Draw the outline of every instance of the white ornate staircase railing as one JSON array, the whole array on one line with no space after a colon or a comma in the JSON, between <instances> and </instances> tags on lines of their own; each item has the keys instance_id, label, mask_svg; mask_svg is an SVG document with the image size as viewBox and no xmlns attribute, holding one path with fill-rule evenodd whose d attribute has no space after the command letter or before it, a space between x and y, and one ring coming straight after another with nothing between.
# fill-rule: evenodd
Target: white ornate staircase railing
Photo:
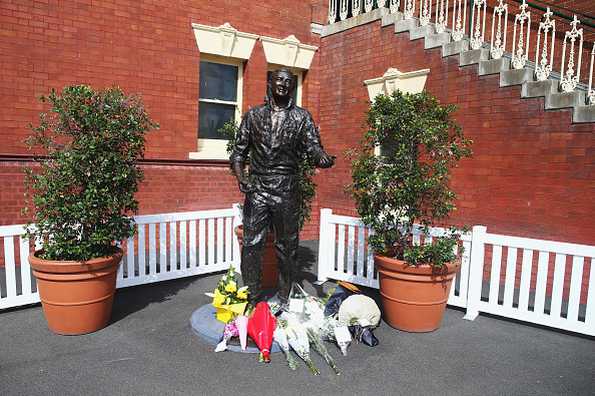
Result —
<instances>
[{"instance_id":1,"label":"white ornate staircase railing","mask_svg":"<svg viewBox=\"0 0 595 396\"><path fill-rule=\"evenodd\" d=\"M335 22L337 9L337 2L340 0L329 0L328 13L328 22L329 24L333 24Z\"/></svg>"},{"instance_id":2,"label":"white ornate staircase railing","mask_svg":"<svg viewBox=\"0 0 595 396\"><path fill-rule=\"evenodd\" d=\"M489 45L485 41L487 10L488 6L493 7L493 14L491 19L489 49L491 59L499 59L505 56L511 58L511 67L515 69L534 68L534 76L537 81L544 81L551 78L560 79L559 87L562 92L573 92L578 88L586 92L585 98L588 104L595 104L595 89L593 85L593 70L595 66L595 44L590 53L590 65L582 62L582 52L585 45L583 27L577 28L581 21L575 16L564 38L557 38L563 46L561 53L556 53L556 35L557 23L564 23L569 17L554 11L527 2L527 0L513 1L496 0L492 3L487 0L418 0L329 0L328 19L330 24L373 11L377 8L385 8L391 13L403 12L403 19L418 19L421 26L433 25L437 33L449 32L452 41L457 42L468 37L470 50L476 50ZM518 14L515 13L512 43L507 50L509 11L511 4L520 4ZM539 23L534 24L536 39L531 42L531 8L545 11L541 16ZM529 55L530 51L535 51L534 64L530 62ZM581 81L581 73L584 77L588 71L588 81ZM557 21L553 18L554 14L561 17L562 21ZM560 75L553 71L560 66ZM586 27L593 26L586 22ZM592 33L587 32L587 38Z\"/></svg>"},{"instance_id":3,"label":"white ornate staircase railing","mask_svg":"<svg viewBox=\"0 0 595 396\"><path fill-rule=\"evenodd\" d=\"M361 12L361 0L352 0L352 15L353 17L358 16ZM366 0L367 3L368 0Z\"/></svg>"},{"instance_id":4,"label":"white ornate staircase railing","mask_svg":"<svg viewBox=\"0 0 595 396\"><path fill-rule=\"evenodd\" d=\"M487 10L487 0L473 0L473 7L471 23L470 28L471 36L470 45L473 50L480 49L484 43L486 18Z\"/></svg>"},{"instance_id":5,"label":"white ornate staircase railing","mask_svg":"<svg viewBox=\"0 0 595 396\"><path fill-rule=\"evenodd\" d=\"M466 28L467 10L467 0L454 0L453 9L453 14L451 30L451 34L453 41L461 41L464 36Z\"/></svg>"},{"instance_id":6,"label":"white ornate staircase railing","mask_svg":"<svg viewBox=\"0 0 595 396\"><path fill-rule=\"evenodd\" d=\"M420 25L422 26L426 26L430 23L432 11L432 1L430 0L420 0L420 6L419 15Z\"/></svg>"},{"instance_id":7,"label":"white ornate staircase railing","mask_svg":"<svg viewBox=\"0 0 595 396\"><path fill-rule=\"evenodd\" d=\"M595 105L595 89L593 86L593 75L595 60L595 44L594 42L593 47L591 52L590 69L589 79L588 96L588 104Z\"/></svg>"},{"instance_id":8,"label":"white ornate staircase railing","mask_svg":"<svg viewBox=\"0 0 595 396\"><path fill-rule=\"evenodd\" d=\"M577 26L580 22L575 15L572 24L571 22L572 30L566 32L563 45L561 72L561 80L560 85L563 92L573 92L576 88L580 79L580 75L582 62L583 34L583 29L577 29ZM575 57L576 53L575 46L577 39L579 39L578 52L578 63L575 64ZM568 46L570 50L568 54L568 64L565 64ZM567 45L569 41L571 45ZM575 65L577 66L575 71Z\"/></svg>"},{"instance_id":9,"label":"white ornate staircase railing","mask_svg":"<svg viewBox=\"0 0 595 396\"><path fill-rule=\"evenodd\" d=\"M442 33L446 31L448 20L449 4L448 0L436 0L435 23L436 33Z\"/></svg>"},{"instance_id":10,"label":"white ornate staircase railing","mask_svg":"<svg viewBox=\"0 0 595 396\"><path fill-rule=\"evenodd\" d=\"M347 18L349 9L349 0L340 0L340 7L339 12L340 20L344 20Z\"/></svg>"},{"instance_id":11,"label":"white ornate staircase railing","mask_svg":"<svg viewBox=\"0 0 595 396\"><path fill-rule=\"evenodd\" d=\"M553 69L556 29L555 24L555 20L551 19L552 13L549 7L548 7L539 26L537 33L537 41L535 59L535 76L538 81L544 81L548 79ZM548 44L550 47L549 49L550 53L548 62ZM540 45L541 47L541 59L540 56ZM542 34L543 36L543 43L542 40Z\"/></svg>"},{"instance_id":12,"label":"white ornate staircase railing","mask_svg":"<svg viewBox=\"0 0 595 396\"><path fill-rule=\"evenodd\" d=\"M405 0L404 9L404 19L409 19L413 18L415 11L415 0Z\"/></svg>"},{"instance_id":13,"label":"white ornate staircase railing","mask_svg":"<svg viewBox=\"0 0 595 396\"><path fill-rule=\"evenodd\" d=\"M498 5L494 9L492 23L490 50L491 57L494 59L500 59L503 55L506 49L507 33L508 11L508 4L504 4L503 0L499 0Z\"/></svg>"},{"instance_id":14,"label":"white ornate staircase railing","mask_svg":"<svg viewBox=\"0 0 595 396\"><path fill-rule=\"evenodd\" d=\"M514 69L521 69L525 67L528 59L530 39L530 35L531 15L530 11L527 11L528 6L525 0L523 0L520 10L521 12L515 16L513 35L512 58L512 65Z\"/></svg>"}]
</instances>

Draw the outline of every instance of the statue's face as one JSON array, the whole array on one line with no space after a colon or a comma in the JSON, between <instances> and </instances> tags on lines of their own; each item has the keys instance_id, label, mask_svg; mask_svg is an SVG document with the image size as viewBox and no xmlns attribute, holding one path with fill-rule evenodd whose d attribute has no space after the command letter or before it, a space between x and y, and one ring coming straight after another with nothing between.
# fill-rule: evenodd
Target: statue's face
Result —
<instances>
[{"instance_id":1,"label":"statue's face","mask_svg":"<svg viewBox=\"0 0 595 396\"><path fill-rule=\"evenodd\" d=\"M285 71L281 70L273 73L271 77L271 82L270 82L273 94L278 97L282 98L286 98L292 93L293 89L293 76L289 73Z\"/></svg>"}]
</instances>

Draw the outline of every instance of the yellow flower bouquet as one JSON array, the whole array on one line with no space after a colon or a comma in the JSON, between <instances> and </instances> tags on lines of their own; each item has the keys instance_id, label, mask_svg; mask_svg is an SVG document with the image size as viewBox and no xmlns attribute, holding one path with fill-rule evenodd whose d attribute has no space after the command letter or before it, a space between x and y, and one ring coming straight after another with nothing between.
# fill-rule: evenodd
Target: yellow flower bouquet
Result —
<instances>
[{"instance_id":1,"label":"yellow flower bouquet","mask_svg":"<svg viewBox=\"0 0 595 396\"><path fill-rule=\"evenodd\" d=\"M238 288L235 272L233 266L230 267L226 274L222 277L213 293L204 293L208 296L213 298L212 304L216 309L216 318L223 323L228 323L240 315L244 314L248 301L248 296L249 292L247 286Z\"/></svg>"}]
</instances>

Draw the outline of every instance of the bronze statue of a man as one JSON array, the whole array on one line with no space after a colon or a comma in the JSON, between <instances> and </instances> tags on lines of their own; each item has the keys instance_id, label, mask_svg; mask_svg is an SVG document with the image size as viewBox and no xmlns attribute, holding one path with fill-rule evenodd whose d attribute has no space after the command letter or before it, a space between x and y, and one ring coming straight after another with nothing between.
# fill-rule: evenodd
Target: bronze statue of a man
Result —
<instances>
[{"instance_id":1,"label":"bronze statue of a man","mask_svg":"<svg viewBox=\"0 0 595 396\"><path fill-rule=\"evenodd\" d=\"M321 144L319 134L311 115L308 111L293 104L292 94L295 87L295 78L288 69L279 69L271 73L268 82L267 96L264 104L253 108L244 114L230 159L232 168L238 180L240 190L245 194L245 202L243 210L243 224L244 230L241 268L244 284L250 287L250 302L255 303L262 299L261 281L262 277L262 253L268 230L271 225L275 236L275 247L278 261L279 277L279 297L282 301L286 299L295 276L297 252L299 241L298 211L299 205L298 168L300 160L305 154L317 167L328 168L334 165L334 158L325 152Z\"/></svg>"}]
</instances>

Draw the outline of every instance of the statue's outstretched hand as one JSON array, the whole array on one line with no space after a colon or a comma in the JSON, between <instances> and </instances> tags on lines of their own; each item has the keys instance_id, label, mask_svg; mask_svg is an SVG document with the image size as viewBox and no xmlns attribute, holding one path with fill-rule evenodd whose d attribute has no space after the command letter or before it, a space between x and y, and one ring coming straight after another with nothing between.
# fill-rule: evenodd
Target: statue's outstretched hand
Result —
<instances>
[{"instance_id":1,"label":"statue's outstretched hand","mask_svg":"<svg viewBox=\"0 0 595 396\"><path fill-rule=\"evenodd\" d=\"M329 168L333 166L335 162L336 157L335 156L331 156L326 153L323 153L318 160L318 162L317 166L321 168Z\"/></svg>"},{"instance_id":2,"label":"statue's outstretched hand","mask_svg":"<svg viewBox=\"0 0 595 396\"><path fill-rule=\"evenodd\" d=\"M246 177L240 177L242 178L238 178L238 183L240 191L245 194L250 193L256 190L256 189L253 183Z\"/></svg>"}]
</instances>

